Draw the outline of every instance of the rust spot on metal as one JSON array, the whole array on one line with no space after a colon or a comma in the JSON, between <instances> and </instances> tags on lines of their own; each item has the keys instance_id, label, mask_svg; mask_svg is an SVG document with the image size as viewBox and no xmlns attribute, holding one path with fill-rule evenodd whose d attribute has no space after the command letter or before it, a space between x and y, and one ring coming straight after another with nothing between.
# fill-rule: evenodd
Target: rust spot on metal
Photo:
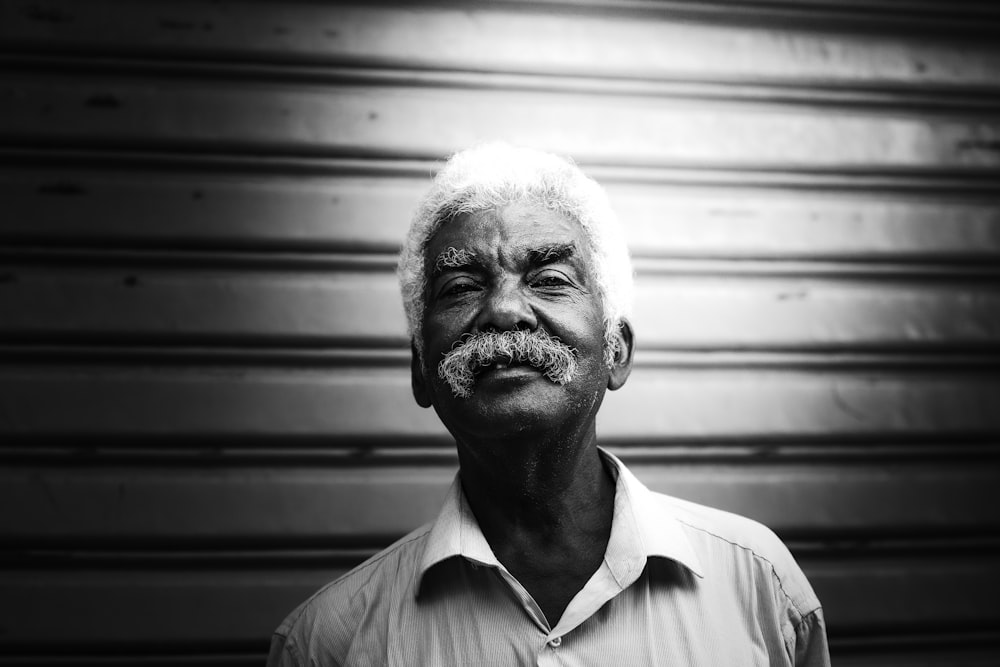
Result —
<instances>
[{"instance_id":1,"label":"rust spot on metal","mask_svg":"<svg viewBox=\"0 0 1000 667\"><path fill-rule=\"evenodd\" d=\"M327 37L333 39L337 38L341 35L338 30L330 29L324 29L323 34Z\"/></svg>"},{"instance_id":2,"label":"rust spot on metal","mask_svg":"<svg viewBox=\"0 0 1000 667\"><path fill-rule=\"evenodd\" d=\"M204 195L204 193L200 190L196 190L191 193L191 198L194 200L199 200L203 199Z\"/></svg>"},{"instance_id":3,"label":"rust spot on metal","mask_svg":"<svg viewBox=\"0 0 1000 667\"><path fill-rule=\"evenodd\" d=\"M17 282L17 278L16 274L12 273L5 273L0 275L0 284L13 284Z\"/></svg>"},{"instance_id":4,"label":"rust spot on metal","mask_svg":"<svg viewBox=\"0 0 1000 667\"><path fill-rule=\"evenodd\" d=\"M77 184L69 182L56 182L54 183L40 185L37 189L37 193L43 195L68 196L80 196L88 194L86 189Z\"/></svg>"},{"instance_id":5,"label":"rust spot on metal","mask_svg":"<svg viewBox=\"0 0 1000 667\"><path fill-rule=\"evenodd\" d=\"M86 105L89 107L103 109L116 109L123 106L121 101L114 95L106 93L101 93L90 96L86 101Z\"/></svg>"},{"instance_id":6,"label":"rust spot on metal","mask_svg":"<svg viewBox=\"0 0 1000 667\"><path fill-rule=\"evenodd\" d=\"M377 120L378 118L378 113L375 111L369 111L368 114L368 119L372 121Z\"/></svg>"},{"instance_id":7,"label":"rust spot on metal","mask_svg":"<svg viewBox=\"0 0 1000 667\"><path fill-rule=\"evenodd\" d=\"M122 283L127 287L136 287L139 283L138 277L131 275L124 277Z\"/></svg>"},{"instance_id":8,"label":"rust spot on metal","mask_svg":"<svg viewBox=\"0 0 1000 667\"><path fill-rule=\"evenodd\" d=\"M273 33L277 35L283 35L287 34L291 32L287 27L281 26L277 26L273 28Z\"/></svg>"},{"instance_id":9,"label":"rust spot on metal","mask_svg":"<svg viewBox=\"0 0 1000 667\"><path fill-rule=\"evenodd\" d=\"M800 300L804 299L808 296L808 292L804 290L800 291L790 292L784 292L778 293L776 298L780 301L795 300Z\"/></svg>"}]
</instances>

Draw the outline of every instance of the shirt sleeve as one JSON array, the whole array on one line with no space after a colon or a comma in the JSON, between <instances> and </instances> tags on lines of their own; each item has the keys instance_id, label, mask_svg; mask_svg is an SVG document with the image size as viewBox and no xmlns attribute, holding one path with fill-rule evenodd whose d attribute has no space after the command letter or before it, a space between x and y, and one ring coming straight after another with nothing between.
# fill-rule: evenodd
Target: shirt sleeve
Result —
<instances>
[{"instance_id":1,"label":"shirt sleeve","mask_svg":"<svg viewBox=\"0 0 1000 667\"><path fill-rule=\"evenodd\" d=\"M796 639L795 652L795 667L831 667L824 616L821 607L817 609L803 617L795 630Z\"/></svg>"},{"instance_id":2,"label":"shirt sleeve","mask_svg":"<svg viewBox=\"0 0 1000 667\"><path fill-rule=\"evenodd\" d=\"M266 667L305 667L305 662L299 659L298 654L293 650L293 646L288 643L287 637L278 633L272 635L269 653L267 660Z\"/></svg>"}]
</instances>

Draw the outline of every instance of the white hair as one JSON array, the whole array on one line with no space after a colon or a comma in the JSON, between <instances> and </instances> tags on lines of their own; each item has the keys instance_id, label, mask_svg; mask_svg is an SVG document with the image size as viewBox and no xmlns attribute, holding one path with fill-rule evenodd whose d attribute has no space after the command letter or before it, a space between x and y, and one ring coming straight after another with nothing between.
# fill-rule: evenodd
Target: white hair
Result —
<instances>
[{"instance_id":1,"label":"white hair","mask_svg":"<svg viewBox=\"0 0 1000 667\"><path fill-rule=\"evenodd\" d=\"M603 311L607 357L610 363L617 349L617 330L623 318L631 315L633 277L628 248L619 222L601 186L582 172L572 161L541 151L498 143L488 143L454 154L438 174L417 209L402 248L398 270L409 335L422 358L424 349L421 329L427 288L425 258L426 247L440 227L460 215L499 209L516 201L537 204L565 215L579 224L586 240L585 254Z\"/></svg>"}]
</instances>

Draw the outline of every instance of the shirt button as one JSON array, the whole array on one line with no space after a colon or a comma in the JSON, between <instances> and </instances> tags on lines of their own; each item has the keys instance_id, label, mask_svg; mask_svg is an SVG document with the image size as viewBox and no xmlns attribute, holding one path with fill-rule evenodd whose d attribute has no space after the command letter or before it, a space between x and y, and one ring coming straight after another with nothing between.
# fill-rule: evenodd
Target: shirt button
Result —
<instances>
[{"instance_id":1,"label":"shirt button","mask_svg":"<svg viewBox=\"0 0 1000 667\"><path fill-rule=\"evenodd\" d=\"M549 644L552 648L556 648L560 647L562 642L562 638L560 637L555 637L548 642Z\"/></svg>"}]
</instances>

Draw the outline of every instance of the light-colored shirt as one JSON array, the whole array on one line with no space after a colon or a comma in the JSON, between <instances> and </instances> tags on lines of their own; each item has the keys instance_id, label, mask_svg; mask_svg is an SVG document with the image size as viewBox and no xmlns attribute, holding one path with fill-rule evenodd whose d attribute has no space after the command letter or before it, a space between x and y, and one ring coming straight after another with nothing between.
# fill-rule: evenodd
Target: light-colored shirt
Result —
<instances>
[{"instance_id":1,"label":"light-colored shirt","mask_svg":"<svg viewBox=\"0 0 1000 667\"><path fill-rule=\"evenodd\" d=\"M830 665L821 605L788 550L769 529L749 519L649 491L614 456L601 452L617 479L612 529L603 563L573 599L553 628L527 591L497 559L481 531L456 477L437 520L411 533L316 593L286 618L273 637L268 665L804 665L808 667Z\"/></svg>"}]
</instances>

